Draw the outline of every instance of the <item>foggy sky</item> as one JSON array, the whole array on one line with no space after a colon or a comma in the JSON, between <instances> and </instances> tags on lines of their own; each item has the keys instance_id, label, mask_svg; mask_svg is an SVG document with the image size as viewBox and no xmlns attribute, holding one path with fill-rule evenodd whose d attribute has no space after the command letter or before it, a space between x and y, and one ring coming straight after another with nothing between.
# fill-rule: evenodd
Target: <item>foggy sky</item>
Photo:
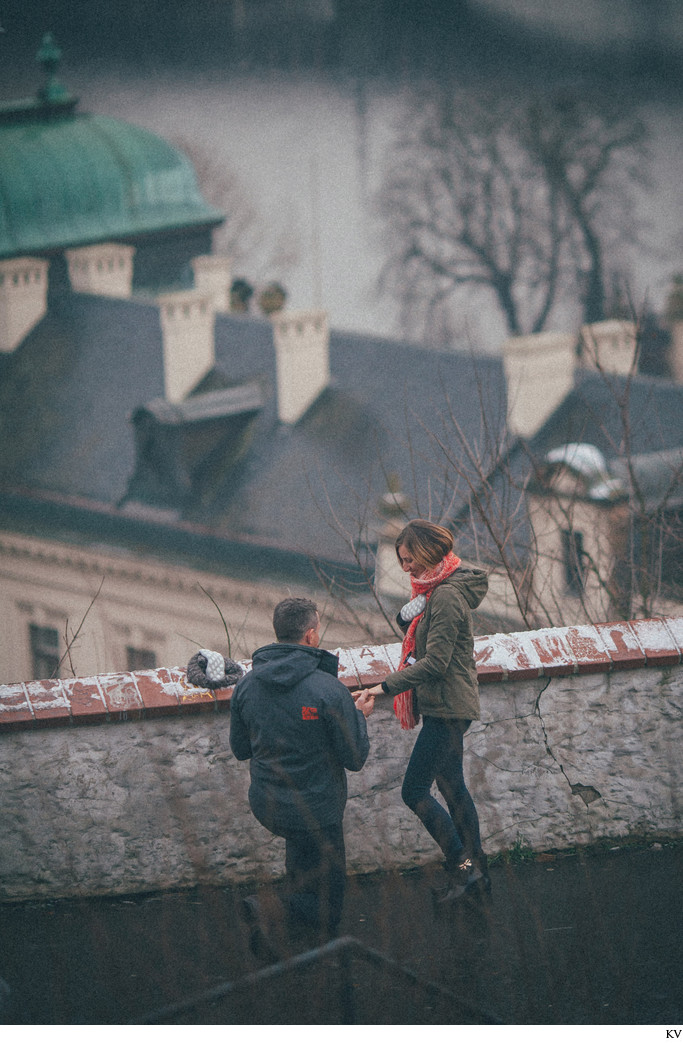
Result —
<instances>
[{"instance_id":1,"label":"foggy sky","mask_svg":"<svg viewBox=\"0 0 683 1043\"><path fill-rule=\"evenodd\" d=\"M0 99L34 93L41 75L34 58L43 31L52 30L64 54L58 78L81 98L81 108L135 122L168 138L191 135L247 182L266 221L289 217L301 229L302 255L298 268L287 276L291 307L326 306L334 325L375 333L398 333L395 306L375 296L375 284L383 260L381 230L373 220L372 201L403 86L421 77L449 77L455 85L521 92L554 84L607 85L649 105L658 190L644 199L643 215L663 256L647 262L639 289L660 303L672 272L682 269L680 240L674 257L666 237L683 224L680 189L682 95L675 62L646 39L641 47L621 34L619 57L594 47L588 35L577 50L576 31L566 45L546 17L547 36L532 37L526 24L479 22L479 14L512 7L506 0L257 0L196 0L192 5L171 0L33 0L0 0ZM614 0L590 0L596 15L617 11ZM534 0L513 6L530 14L544 9ZM648 0L651 9L664 14L669 0ZM575 9L588 32L583 1ZM490 344L498 343L502 333L493 325ZM620 0L620 8L635 9L643 4ZM544 0L548 14L561 6Z\"/></svg>"}]
</instances>

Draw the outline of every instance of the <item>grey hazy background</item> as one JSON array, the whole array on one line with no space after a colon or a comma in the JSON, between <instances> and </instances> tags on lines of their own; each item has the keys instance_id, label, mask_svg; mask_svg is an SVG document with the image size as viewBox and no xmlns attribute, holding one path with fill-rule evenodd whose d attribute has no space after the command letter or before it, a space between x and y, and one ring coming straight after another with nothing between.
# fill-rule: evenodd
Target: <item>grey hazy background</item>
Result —
<instances>
[{"instance_id":1,"label":"grey hazy background","mask_svg":"<svg viewBox=\"0 0 683 1043\"><path fill-rule=\"evenodd\" d=\"M377 281L385 256L375 204L383 163L399 115L402 93L424 79L449 77L457 90L499 90L523 100L532 92L560 87L617 91L644 113L652 136L652 187L641 192L637 221L642 222L651 252L634 258L631 274L636 298L661 308L673 274L683 269L683 205L680 184L683 166L682 5L668 0L579 0L571 5L535 0L196 0L191 6L172 0L148 0L143 6L130 0L38 0L28 8L23 0L0 0L0 99L33 94L41 79L34 57L44 31L52 30L63 51L59 80L81 98L81 109L121 117L170 138L190 140L236 174L266 227L296 244L298 259L287 271L269 270L265 256L234 272L256 282L279 277L288 289L291 307L325 306L337 328L400 336L395 302L377 295ZM462 313L462 327L482 350L496 350L503 333L500 325L477 308Z\"/></svg>"}]
</instances>

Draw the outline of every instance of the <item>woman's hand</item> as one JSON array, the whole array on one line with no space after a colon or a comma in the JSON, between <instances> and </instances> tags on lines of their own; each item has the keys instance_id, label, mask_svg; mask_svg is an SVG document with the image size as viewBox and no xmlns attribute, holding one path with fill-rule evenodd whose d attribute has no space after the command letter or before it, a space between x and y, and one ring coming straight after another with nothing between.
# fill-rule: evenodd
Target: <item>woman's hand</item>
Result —
<instances>
[{"instance_id":1,"label":"woman's hand","mask_svg":"<svg viewBox=\"0 0 683 1043\"><path fill-rule=\"evenodd\" d=\"M351 693L352 697L355 701L359 699L359 697L367 695L374 697L383 694L383 690L381 684L370 688L357 690Z\"/></svg>"}]
</instances>

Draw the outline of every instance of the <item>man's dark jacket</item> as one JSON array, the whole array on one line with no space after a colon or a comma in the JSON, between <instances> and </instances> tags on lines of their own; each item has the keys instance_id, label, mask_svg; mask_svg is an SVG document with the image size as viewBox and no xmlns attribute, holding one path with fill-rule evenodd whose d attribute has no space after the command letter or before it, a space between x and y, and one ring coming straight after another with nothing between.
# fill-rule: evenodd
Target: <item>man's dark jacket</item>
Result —
<instances>
[{"instance_id":1,"label":"man's dark jacket","mask_svg":"<svg viewBox=\"0 0 683 1043\"><path fill-rule=\"evenodd\" d=\"M254 652L252 670L236 685L231 701L230 745L237 760L251 759L249 801L255 817L270 831L279 835L342 823L347 795L346 770L359 771L365 763L369 750L366 722L348 691L337 678L338 659L328 651L303 645L278 643L263 647Z\"/></svg>"}]
</instances>

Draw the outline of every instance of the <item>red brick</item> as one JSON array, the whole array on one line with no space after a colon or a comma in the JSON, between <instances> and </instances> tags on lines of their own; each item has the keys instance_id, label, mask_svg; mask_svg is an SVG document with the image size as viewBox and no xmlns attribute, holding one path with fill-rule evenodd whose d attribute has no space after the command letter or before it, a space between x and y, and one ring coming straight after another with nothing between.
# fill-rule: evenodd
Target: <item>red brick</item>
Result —
<instances>
[{"instance_id":1,"label":"red brick","mask_svg":"<svg viewBox=\"0 0 683 1043\"><path fill-rule=\"evenodd\" d=\"M502 634L492 635L490 639L492 647L491 656L486 666L495 665L503 670L505 677L514 680L534 679L542 676L542 664L535 648L528 634L524 632L513 634Z\"/></svg>"},{"instance_id":2,"label":"red brick","mask_svg":"<svg viewBox=\"0 0 683 1043\"><path fill-rule=\"evenodd\" d=\"M180 687L176 679L171 677L170 671L164 668L153 671L141 671L136 674L137 686L144 707L145 717L150 718L175 714L179 713L179 703Z\"/></svg>"},{"instance_id":3,"label":"red brick","mask_svg":"<svg viewBox=\"0 0 683 1043\"><path fill-rule=\"evenodd\" d=\"M647 664L659 666L676 665L680 662L680 654L677 646L662 619L638 619L630 621L629 625L636 634L646 657Z\"/></svg>"},{"instance_id":4,"label":"red brick","mask_svg":"<svg viewBox=\"0 0 683 1043\"><path fill-rule=\"evenodd\" d=\"M348 650L351 659L356 669L360 687L365 688L377 685L393 670L385 646L364 646Z\"/></svg>"},{"instance_id":5,"label":"red brick","mask_svg":"<svg viewBox=\"0 0 683 1043\"><path fill-rule=\"evenodd\" d=\"M181 713L200 713L209 711L214 712L216 709L216 700L212 691L208 689L198 688L188 683L183 672L180 682L179 703Z\"/></svg>"},{"instance_id":6,"label":"red brick","mask_svg":"<svg viewBox=\"0 0 683 1043\"><path fill-rule=\"evenodd\" d=\"M662 617L662 620L672 636L673 642L678 649L683 661L683 617Z\"/></svg>"},{"instance_id":7,"label":"red brick","mask_svg":"<svg viewBox=\"0 0 683 1043\"><path fill-rule=\"evenodd\" d=\"M35 728L36 724L35 718L27 706L23 708L12 708L4 710L0 714L0 732L5 732L17 729Z\"/></svg>"},{"instance_id":8,"label":"red brick","mask_svg":"<svg viewBox=\"0 0 683 1043\"><path fill-rule=\"evenodd\" d=\"M543 676L549 677L570 675L576 673L576 662L572 651L566 640L566 632L562 627L551 630L540 630L529 634L531 642L537 653L542 666Z\"/></svg>"},{"instance_id":9,"label":"red brick","mask_svg":"<svg viewBox=\"0 0 683 1043\"><path fill-rule=\"evenodd\" d=\"M402 646L400 642L398 642L383 646L389 672L395 672L399 667L402 656Z\"/></svg>"},{"instance_id":10,"label":"red brick","mask_svg":"<svg viewBox=\"0 0 683 1043\"><path fill-rule=\"evenodd\" d=\"M106 704L100 685L100 677L68 680L64 685L71 707L72 718L75 723L105 723L108 717Z\"/></svg>"},{"instance_id":11,"label":"red brick","mask_svg":"<svg viewBox=\"0 0 683 1043\"><path fill-rule=\"evenodd\" d=\"M355 690L361 687L355 662L347 649L336 649L334 654L338 656L339 661L338 678L349 690Z\"/></svg>"},{"instance_id":12,"label":"red brick","mask_svg":"<svg viewBox=\"0 0 683 1043\"><path fill-rule=\"evenodd\" d=\"M71 708L70 699L62 681L58 679L48 679L50 680L33 681L27 682L25 686L29 702L38 726L59 726L71 722Z\"/></svg>"},{"instance_id":13,"label":"red brick","mask_svg":"<svg viewBox=\"0 0 683 1043\"><path fill-rule=\"evenodd\" d=\"M614 623L595 623L595 629L603 642L607 653L611 660L613 669L635 669L646 665L645 655L636 635L627 622L618 622Z\"/></svg>"},{"instance_id":14,"label":"red brick","mask_svg":"<svg viewBox=\"0 0 683 1043\"><path fill-rule=\"evenodd\" d=\"M26 694L24 684L0 685L0 732L8 731L17 728L31 727L35 725L35 719L30 707Z\"/></svg>"},{"instance_id":15,"label":"red brick","mask_svg":"<svg viewBox=\"0 0 683 1043\"><path fill-rule=\"evenodd\" d=\"M494 683L505 680L505 675L501 668L483 666L485 667L477 667L477 676L479 684Z\"/></svg>"},{"instance_id":16,"label":"red brick","mask_svg":"<svg viewBox=\"0 0 683 1043\"><path fill-rule=\"evenodd\" d=\"M136 683L136 675L131 673L109 674L103 675L99 678L105 703L111 720L136 720L144 717L144 705Z\"/></svg>"},{"instance_id":17,"label":"red brick","mask_svg":"<svg viewBox=\"0 0 683 1043\"><path fill-rule=\"evenodd\" d=\"M489 636L474 638L474 655L479 683L490 683L504 680L506 675L502 665L495 659L496 645Z\"/></svg>"},{"instance_id":18,"label":"red brick","mask_svg":"<svg viewBox=\"0 0 683 1043\"><path fill-rule=\"evenodd\" d=\"M217 702L213 690L194 686L187 681L186 670L177 668L167 670L170 685L176 686L180 712L186 714L196 714L210 711L215 713Z\"/></svg>"},{"instance_id":19,"label":"red brick","mask_svg":"<svg viewBox=\"0 0 683 1043\"><path fill-rule=\"evenodd\" d=\"M588 625L569 627L565 631L567 644L575 658L577 671L579 674L607 672L611 669L612 662L606 650L600 633L594 626Z\"/></svg>"}]
</instances>

